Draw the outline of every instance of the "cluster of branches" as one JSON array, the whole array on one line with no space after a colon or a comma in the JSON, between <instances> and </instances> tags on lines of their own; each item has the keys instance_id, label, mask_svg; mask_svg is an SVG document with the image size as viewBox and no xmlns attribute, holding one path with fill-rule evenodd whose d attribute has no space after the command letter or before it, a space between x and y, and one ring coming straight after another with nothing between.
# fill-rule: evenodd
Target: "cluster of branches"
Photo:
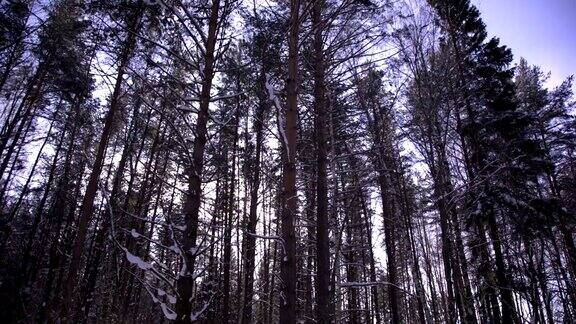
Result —
<instances>
[{"instance_id":1,"label":"cluster of branches","mask_svg":"<svg viewBox=\"0 0 576 324\"><path fill-rule=\"evenodd\" d=\"M576 321L576 131L571 77L553 90L546 87L547 75L523 60L513 69L511 51L488 35L477 9L467 0L390 1L386 0L149 0L145 1L9 0L0 2L0 317L10 322L89 323L143 322L270 323L548 323Z\"/></svg>"}]
</instances>

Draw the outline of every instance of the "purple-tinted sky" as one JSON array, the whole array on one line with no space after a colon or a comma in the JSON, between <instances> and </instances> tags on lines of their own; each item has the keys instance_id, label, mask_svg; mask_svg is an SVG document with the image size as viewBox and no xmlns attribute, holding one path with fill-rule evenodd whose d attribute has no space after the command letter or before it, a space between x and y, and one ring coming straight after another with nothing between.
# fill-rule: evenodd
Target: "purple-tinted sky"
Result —
<instances>
[{"instance_id":1,"label":"purple-tinted sky","mask_svg":"<svg viewBox=\"0 0 576 324\"><path fill-rule=\"evenodd\" d=\"M478 7L490 35L499 37L502 43L512 48L516 62L521 56L528 60L529 64L541 66L544 71L548 71L552 73L549 85L557 85L564 79L570 75L576 75L576 0L471 0Z\"/></svg>"}]
</instances>

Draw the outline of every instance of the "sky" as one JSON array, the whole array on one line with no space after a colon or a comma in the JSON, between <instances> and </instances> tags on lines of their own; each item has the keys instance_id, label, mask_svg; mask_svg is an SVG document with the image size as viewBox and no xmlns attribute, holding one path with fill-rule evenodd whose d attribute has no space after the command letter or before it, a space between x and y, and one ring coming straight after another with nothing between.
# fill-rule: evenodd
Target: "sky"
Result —
<instances>
[{"instance_id":1,"label":"sky","mask_svg":"<svg viewBox=\"0 0 576 324\"><path fill-rule=\"evenodd\" d=\"M558 86L567 76L576 75L576 0L472 0L471 2L479 8L481 16L485 23L490 36L500 37L501 43L511 47L517 63L522 56L526 59L530 65L538 65L546 72L551 72L551 77L547 86Z\"/></svg>"}]
</instances>

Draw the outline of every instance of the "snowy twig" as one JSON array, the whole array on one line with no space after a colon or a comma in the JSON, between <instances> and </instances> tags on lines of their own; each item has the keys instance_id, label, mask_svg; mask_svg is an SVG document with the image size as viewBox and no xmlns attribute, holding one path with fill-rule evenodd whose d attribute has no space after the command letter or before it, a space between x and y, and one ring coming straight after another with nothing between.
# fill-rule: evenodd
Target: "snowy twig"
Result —
<instances>
[{"instance_id":1,"label":"snowy twig","mask_svg":"<svg viewBox=\"0 0 576 324\"><path fill-rule=\"evenodd\" d=\"M254 233L246 232L247 234L256 238L266 239L273 240L279 242L282 248L284 255L286 255L286 249L285 251L284 241L281 237L277 236L269 236L259 235Z\"/></svg>"},{"instance_id":2,"label":"snowy twig","mask_svg":"<svg viewBox=\"0 0 576 324\"><path fill-rule=\"evenodd\" d=\"M270 84L270 78L268 74L266 74L265 84L270 100L272 100L276 108L279 121L277 122L279 123L278 127L281 141L286 150L288 158L290 155L287 137L285 133L285 123L284 118L279 100L275 92L274 86Z\"/></svg>"}]
</instances>

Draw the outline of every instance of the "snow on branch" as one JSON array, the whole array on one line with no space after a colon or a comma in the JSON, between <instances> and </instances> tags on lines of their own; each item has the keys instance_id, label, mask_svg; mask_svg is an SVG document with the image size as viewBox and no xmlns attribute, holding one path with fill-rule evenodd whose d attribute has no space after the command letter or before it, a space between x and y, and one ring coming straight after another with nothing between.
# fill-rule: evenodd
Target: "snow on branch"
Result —
<instances>
[{"instance_id":1,"label":"snow on branch","mask_svg":"<svg viewBox=\"0 0 576 324\"><path fill-rule=\"evenodd\" d=\"M153 302L159 304L163 313L164 317L169 320L174 320L178 317L177 316L176 312L171 309L163 302L157 298L157 297L150 289L145 283L141 283L145 286L144 287L153 300ZM157 290L159 296L163 296L166 295L170 303L176 302L175 301L175 297L172 296L167 294L162 290L158 288ZM165 294L161 294L161 292L163 293Z\"/></svg>"},{"instance_id":2,"label":"snow on branch","mask_svg":"<svg viewBox=\"0 0 576 324\"><path fill-rule=\"evenodd\" d=\"M208 308L208 307L212 302L213 300L213 296L211 296L209 300L205 303L204 304L202 308L197 312L192 313L191 316L191 321L194 322L198 320L201 316Z\"/></svg>"},{"instance_id":3,"label":"snow on branch","mask_svg":"<svg viewBox=\"0 0 576 324\"><path fill-rule=\"evenodd\" d=\"M123 248L124 251L126 255L127 260L131 263L137 265L140 269L145 270L152 269L153 267L150 263L146 262L139 257L131 253L125 248Z\"/></svg>"},{"instance_id":4,"label":"snow on branch","mask_svg":"<svg viewBox=\"0 0 576 324\"><path fill-rule=\"evenodd\" d=\"M266 74L265 82L265 86L267 90L270 100L272 100L276 109L278 117L278 127L281 141L286 150L288 156L290 156L287 137L285 131L285 122L280 103L273 86L270 82L270 78L268 74Z\"/></svg>"},{"instance_id":5,"label":"snow on branch","mask_svg":"<svg viewBox=\"0 0 576 324\"><path fill-rule=\"evenodd\" d=\"M256 238L264 239L273 240L280 243L281 246L284 254L285 255L284 259L286 259L286 252L284 244L284 240L281 237L277 236L269 236L259 235L255 233L253 233L247 232L247 234Z\"/></svg>"}]
</instances>

